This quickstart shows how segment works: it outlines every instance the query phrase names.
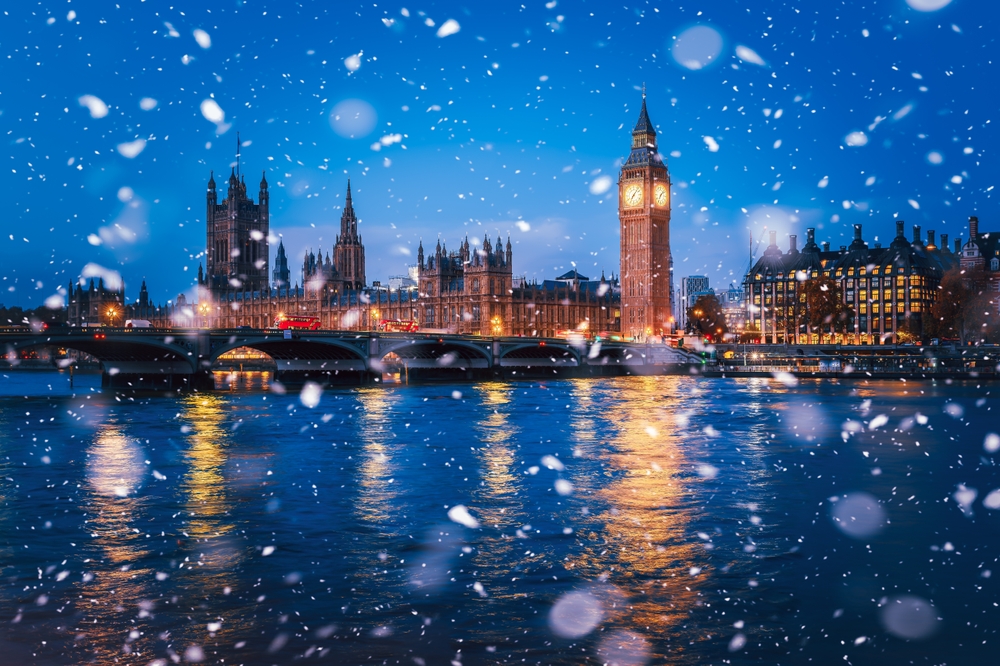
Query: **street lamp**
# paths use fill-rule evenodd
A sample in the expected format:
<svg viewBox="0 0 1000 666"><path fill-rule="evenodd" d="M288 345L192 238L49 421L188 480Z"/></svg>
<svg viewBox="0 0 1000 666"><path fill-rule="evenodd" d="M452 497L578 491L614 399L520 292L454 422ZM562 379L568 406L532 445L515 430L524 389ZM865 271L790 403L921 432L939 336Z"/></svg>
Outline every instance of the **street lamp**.
<svg viewBox="0 0 1000 666"><path fill-rule="evenodd" d="M107 314L110 320L110 324L113 328L114 324L114 319L117 314L117 312L114 307L112 307L108 309Z"/></svg>
<svg viewBox="0 0 1000 666"><path fill-rule="evenodd" d="M493 335L497 336L501 335L503 330L501 317L498 315L494 315L491 319L492 329Z"/></svg>
<svg viewBox="0 0 1000 666"><path fill-rule="evenodd" d="M205 328L208 328L209 324L208 323L208 314L210 309L208 303L202 303L199 305L199 309L203 317L204 325Z"/></svg>
<svg viewBox="0 0 1000 666"><path fill-rule="evenodd" d="M371 306L371 294L369 297L369 318L369 327L371 331L377 329L373 320L379 316L378 310L377 306L374 310ZM380 294L379 289L381 285L381 281L373 281L372 285L375 295L377 305L380 301Z"/></svg>

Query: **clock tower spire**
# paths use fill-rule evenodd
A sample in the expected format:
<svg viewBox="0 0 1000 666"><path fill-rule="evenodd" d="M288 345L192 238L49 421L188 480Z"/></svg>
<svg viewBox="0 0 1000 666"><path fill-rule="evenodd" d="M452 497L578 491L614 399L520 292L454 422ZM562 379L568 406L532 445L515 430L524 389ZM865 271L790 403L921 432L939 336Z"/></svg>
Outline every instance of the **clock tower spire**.
<svg viewBox="0 0 1000 666"><path fill-rule="evenodd" d="M621 170L619 180L619 217L621 237L621 332L626 339L642 340L672 332L671 309L671 259L669 237L670 209L670 180L668 170L657 148L657 133L647 113L644 85L639 117L632 131L631 151Z"/></svg>

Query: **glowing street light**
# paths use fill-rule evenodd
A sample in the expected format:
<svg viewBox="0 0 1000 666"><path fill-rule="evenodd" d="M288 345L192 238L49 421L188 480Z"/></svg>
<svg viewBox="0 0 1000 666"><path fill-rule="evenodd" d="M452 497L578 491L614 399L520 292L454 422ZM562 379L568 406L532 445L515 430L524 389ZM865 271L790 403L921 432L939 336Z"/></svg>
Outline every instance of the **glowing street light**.
<svg viewBox="0 0 1000 666"><path fill-rule="evenodd" d="M502 321L499 315L494 315L491 320L492 329L493 335L497 336L501 335L503 330Z"/></svg>
<svg viewBox="0 0 1000 666"><path fill-rule="evenodd" d="M118 313L117 312L114 307L108 308L107 315L110 320L110 324L113 328L114 324L114 319Z"/></svg>

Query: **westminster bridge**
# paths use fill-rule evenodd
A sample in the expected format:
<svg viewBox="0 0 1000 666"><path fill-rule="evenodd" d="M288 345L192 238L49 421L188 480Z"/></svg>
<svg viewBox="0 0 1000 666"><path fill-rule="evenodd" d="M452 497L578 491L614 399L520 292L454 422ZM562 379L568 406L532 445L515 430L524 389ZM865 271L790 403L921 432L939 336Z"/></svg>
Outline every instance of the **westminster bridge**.
<svg viewBox="0 0 1000 666"><path fill-rule="evenodd" d="M147 389L203 389L215 386L211 372L225 362L224 354L246 347L271 357L275 363L278 382L314 381L326 384L366 384L380 381L385 373L397 373L413 381L468 379L687 373L703 362L699 355L656 343L505 337L486 337L422 332L406 333L256 329L210 329L178 328L168 329L84 328L66 327L37 332L29 328L0 330L0 348L10 360L29 350L43 348L81 352L101 362L103 387Z"/></svg>

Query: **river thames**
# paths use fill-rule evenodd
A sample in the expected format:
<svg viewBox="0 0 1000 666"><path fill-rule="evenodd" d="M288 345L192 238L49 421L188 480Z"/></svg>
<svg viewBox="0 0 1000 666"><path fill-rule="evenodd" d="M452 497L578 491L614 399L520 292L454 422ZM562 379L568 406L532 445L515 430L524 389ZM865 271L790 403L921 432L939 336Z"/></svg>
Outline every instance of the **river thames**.
<svg viewBox="0 0 1000 666"><path fill-rule="evenodd" d="M341 664L782 664L989 663L998 651L1000 504L995 386L971 383L791 381L654 377L280 391L265 376L242 377L221 391L173 397L101 393L98 375L77 375L74 387L58 372L10 372L0 377L1 647L7 664L285 664L314 661Z"/></svg>

